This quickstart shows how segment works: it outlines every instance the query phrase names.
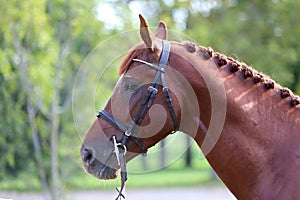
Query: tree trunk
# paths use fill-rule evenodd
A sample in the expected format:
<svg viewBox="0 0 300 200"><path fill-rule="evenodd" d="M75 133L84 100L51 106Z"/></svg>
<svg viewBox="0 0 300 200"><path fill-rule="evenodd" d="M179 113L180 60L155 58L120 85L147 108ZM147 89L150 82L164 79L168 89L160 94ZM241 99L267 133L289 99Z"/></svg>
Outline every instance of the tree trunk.
<svg viewBox="0 0 300 200"><path fill-rule="evenodd" d="M162 169L166 167L166 152L165 143L165 139L163 139L160 143L160 153L161 151L160 158L160 168Z"/></svg>
<svg viewBox="0 0 300 200"><path fill-rule="evenodd" d="M192 159L191 144L191 140L190 136L186 136L186 143L187 149L185 155L185 166L187 167L191 167L192 165L191 163Z"/></svg>
<svg viewBox="0 0 300 200"><path fill-rule="evenodd" d="M61 198L61 193L59 176L58 155L58 148L59 150L58 144L59 142L58 137L60 121L59 117L61 112L60 101L60 88L59 84L62 80L61 79L61 75L63 67L63 65L62 61L65 55L65 53L68 48L68 42L65 42L65 43L61 41L59 45L59 49L57 62L55 68L55 74L53 82L54 93L53 95L51 109L51 172L52 186L53 200L60 200Z"/></svg>
<svg viewBox="0 0 300 200"><path fill-rule="evenodd" d="M61 58L62 60L62 47L60 47L58 58L56 66L56 70L54 80L53 82L54 92L52 99L51 112L51 172L52 186L53 200L57 200L61 199L61 195L59 175L58 158L58 145L59 139L58 141L59 123L60 123L59 118L59 97L60 89L59 87L60 75L62 67Z"/></svg>
<svg viewBox="0 0 300 200"><path fill-rule="evenodd" d="M148 170L148 168L147 159L143 157L141 157L141 159L142 167L144 171Z"/></svg>
<svg viewBox="0 0 300 200"><path fill-rule="evenodd" d="M42 189L46 200L50 200L49 187L47 180L44 166L42 157L41 148L39 140L38 133L35 120L35 112L33 107L31 103L31 101L29 97L27 97L27 111L32 134L32 138L34 149L35 156L39 173L40 179L42 185Z"/></svg>
<svg viewBox="0 0 300 200"><path fill-rule="evenodd" d="M32 133L32 137L34 148L37 165L42 186L46 199L51 199L49 191L49 188L45 171L45 168L42 161L42 155L39 141L37 128L35 120L35 113L33 105L32 106L33 99L37 102L41 102L37 97L36 95L31 95L35 93L33 93L31 85L29 80L28 79L29 75L28 74L28 55L30 51L30 49L23 48L20 37L19 37L17 33L13 28L14 46L16 54L20 59L20 63L14 63L15 67L19 70L19 76L22 87L24 90L26 94L27 100L26 98L27 104L27 111L29 119L29 121ZM40 106L39 109L44 115L44 109L41 108L44 106ZM45 117L47 118L46 114Z"/></svg>
<svg viewBox="0 0 300 200"><path fill-rule="evenodd" d="M61 195L60 186L59 188L60 183L59 178L58 159L58 134L59 118L58 114L53 114L52 112L51 127L51 175L53 200L59 200Z"/></svg>

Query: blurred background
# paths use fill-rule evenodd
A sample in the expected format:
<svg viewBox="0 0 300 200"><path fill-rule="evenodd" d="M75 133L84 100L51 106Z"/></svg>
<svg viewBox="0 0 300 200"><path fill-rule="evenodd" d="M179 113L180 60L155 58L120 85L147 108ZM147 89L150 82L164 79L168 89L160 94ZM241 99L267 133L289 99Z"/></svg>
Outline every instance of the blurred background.
<svg viewBox="0 0 300 200"><path fill-rule="evenodd" d="M0 191L29 191L42 193L45 199L62 199L66 191L83 190L105 190L114 188L119 185L119 180L101 181L86 174L82 168L79 150L83 133L79 133L74 124L72 105L72 94L75 78L84 59L98 44L118 33L138 28L139 24L138 14L142 13L147 20L150 26L156 27L160 20L165 21L169 28L188 36L196 43L203 46L211 46L214 50L235 58L269 75L279 83L291 89L296 93L300 94L300 26L299 19L300 1L292 0L256 0L252 1L240 0L161 0L137 1L133 0L121 1L113 0L109 1L93 0L88 1L74 0L0 0L0 150ZM156 150L176 139L176 144L163 149L156 159L138 158L129 164L129 171L136 172L129 174L128 188L182 187L199 186L213 186L221 184L196 145L179 132L151 150ZM113 90L105 89L97 98L98 104L93 112L87 114L93 118L98 110L105 103ZM115 85L117 78L117 72L115 67L106 76L104 85ZM176 154L174 162L167 161L172 154ZM108 47L105 53L114 53L115 49ZM126 43L119 42L120 47Z"/></svg>

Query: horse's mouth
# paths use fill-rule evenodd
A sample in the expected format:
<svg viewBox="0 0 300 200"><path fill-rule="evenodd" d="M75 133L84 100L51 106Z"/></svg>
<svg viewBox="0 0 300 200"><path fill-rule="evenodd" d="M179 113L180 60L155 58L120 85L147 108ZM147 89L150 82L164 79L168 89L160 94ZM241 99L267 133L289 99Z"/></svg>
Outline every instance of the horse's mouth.
<svg viewBox="0 0 300 200"><path fill-rule="evenodd" d="M100 169L96 177L100 179L106 180L113 179L117 178L117 177L119 174L120 169L115 169L110 167L106 165L104 165L102 169ZM95 176L94 173L93 175Z"/></svg>
<svg viewBox="0 0 300 200"><path fill-rule="evenodd" d="M91 165L84 165L87 172L93 176L99 179L107 180L110 179L114 179L118 177L120 170L120 168L119 167L113 168L107 165L105 165L100 162L96 160L95 160L93 164Z"/></svg>

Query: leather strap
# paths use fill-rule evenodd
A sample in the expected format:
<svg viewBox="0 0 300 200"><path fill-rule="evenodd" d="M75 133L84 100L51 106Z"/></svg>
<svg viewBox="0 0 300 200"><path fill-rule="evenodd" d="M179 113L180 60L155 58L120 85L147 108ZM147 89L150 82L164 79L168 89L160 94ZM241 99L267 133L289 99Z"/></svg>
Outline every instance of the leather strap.
<svg viewBox="0 0 300 200"><path fill-rule="evenodd" d="M162 51L159 62L158 66L139 59L133 59L133 61L142 63L156 70L155 76L152 82L148 88L143 100L142 101L139 108L132 121L130 125L126 125L118 119L108 112L104 110L99 110L99 113L97 115L98 118L102 118L113 126L118 129L124 134L121 143L117 143L115 135L113 136L114 148L115 148L111 155L108 159L109 160L112 155L116 155L119 164L121 168L121 188L117 189L118 193L116 200L124 198L123 192L127 178L126 159L125 155L126 153L126 144L129 138L130 138L138 145L141 150L143 155L145 155L147 151L142 144L139 138L135 136L137 126L140 126L145 117L152 105L155 97L158 91L159 84L162 84L164 94L173 120L174 126L174 133L178 130L179 126L174 109L164 77L165 69L167 65L169 59L171 46L169 41L162 40Z"/></svg>

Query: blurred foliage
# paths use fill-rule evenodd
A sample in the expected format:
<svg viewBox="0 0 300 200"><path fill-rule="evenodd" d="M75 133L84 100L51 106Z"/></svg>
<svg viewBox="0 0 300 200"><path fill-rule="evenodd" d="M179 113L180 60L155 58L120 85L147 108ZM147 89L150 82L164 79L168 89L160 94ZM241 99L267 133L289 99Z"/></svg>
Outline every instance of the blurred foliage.
<svg viewBox="0 0 300 200"><path fill-rule="evenodd" d="M35 111L35 119L42 151L47 176L50 177L50 143L51 135L48 115L51 111L51 106L56 85L57 84L59 89L59 105L65 108L63 113L60 117L61 124L60 129L60 140L63 144L59 152L61 160L65 160L69 156L75 154L70 146L81 143L74 138L76 131L72 120L71 105L71 93L75 75L82 61L91 50L104 36L101 32L102 23L95 18L94 8L97 3L92 1L84 2L78 0L70 2L62 1L42 1L38 0L22 1L11 1L1 0L0 17L1 26L0 31L0 96L1 100L0 111L1 115L0 128L1 135L0 140L0 179L7 177L15 177L25 172L30 173L34 176L39 176L35 158L29 121L26 107L27 103L27 96L33 102ZM59 64L63 66L57 75L56 68ZM73 168L73 160L69 164L69 168ZM38 108L41 101L44 109ZM54 83L57 78L58 84Z"/></svg>
<svg viewBox="0 0 300 200"><path fill-rule="evenodd" d="M284 86L288 86L294 91L300 93L300 46L297 40L300 36L300 26L298 12L300 8L300 2L291 0L255 1L235 0L149 0L145 1L125 0L102 1L58 0L30 0L26 1L12 0L0 0L0 100L0 115L0 179L7 177L18 177L18 174L30 173L34 176L38 176L33 151L33 146L26 108L26 97L22 77L26 77L26 82L30 83L32 93L31 98L37 111L36 116L37 128L48 175L50 170L49 151L50 135L49 120L37 108L39 102L35 99L40 99L45 106L45 112L50 112L51 99L54 94L54 78L59 75L59 103L67 102L66 108L60 116L59 142L60 172L63 178L76 175L81 166L78 152L81 141L73 135L77 133L73 123L71 103L66 100L70 97L76 73L84 59L98 43L118 32L138 27L137 7L153 27L160 20L164 20L170 29L181 31L189 36L200 45L207 46L212 46L215 50L238 59L269 75ZM118 46L128 45L127 39L109 48L103 52L98 64L106 63L104 55L112 55ZM104 81L109 85L113 85L116 79L116 69L106 72ZM103 105L109 95L109 91L103 90L99 87L97 97L99 105ZM100 17L109 13L102 10L108 6L114 11L114 15L119 25L112 25L114 20ZM55 74L55 67L59 61L63 67L59 74ZM26 71L21 71L21 65L26 66Z"/></svg>

